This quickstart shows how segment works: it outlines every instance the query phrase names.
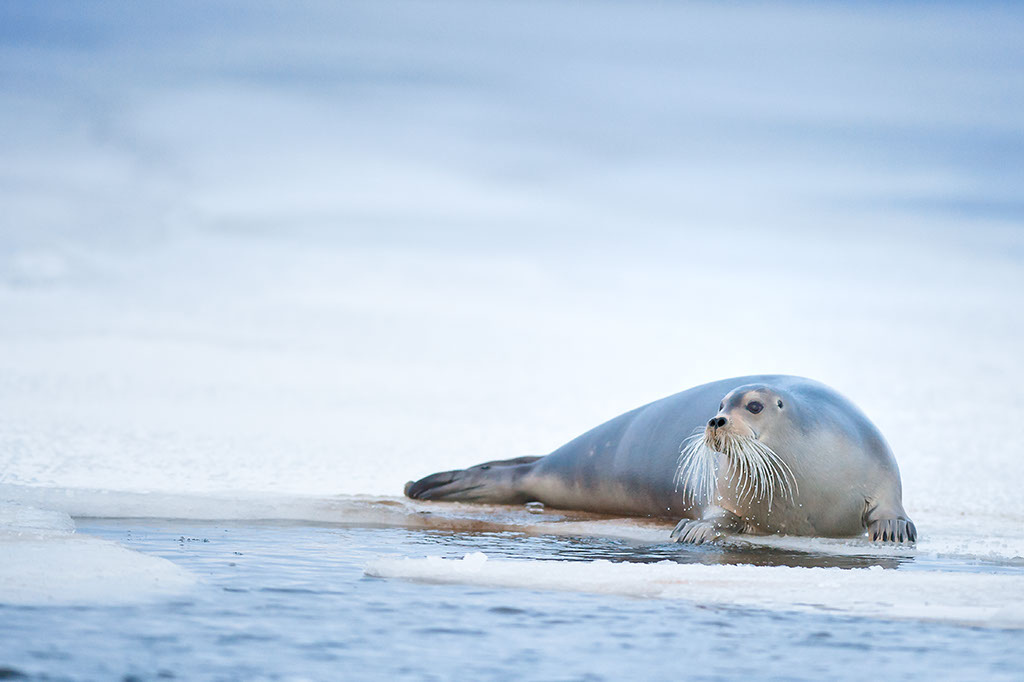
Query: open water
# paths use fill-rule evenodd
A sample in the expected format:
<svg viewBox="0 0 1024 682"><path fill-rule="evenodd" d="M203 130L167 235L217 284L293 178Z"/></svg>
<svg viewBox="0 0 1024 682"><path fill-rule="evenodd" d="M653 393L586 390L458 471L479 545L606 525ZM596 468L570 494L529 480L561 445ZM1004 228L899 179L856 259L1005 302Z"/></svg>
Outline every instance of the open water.
<svg viewBox="0 0 1024 682"><path fill-rule="evenodd" d="M687 549L672 545L641 546L625 541L548 536L528 537L512 532L459 532L273 523L212 523L155 520L82 520L79 531L172 561L202 578L200 588L152 605L0 606L5 672L10 677L69 679L515 679L577 680L632 679L861 679L878 675L949 680L973 679L1016 680L1024 663L1024 630L854 617L840 613L794 613L679 600L387 580L364 575L365 564L378 559L432 555L456 558L472 553L531 562L735 562L800 566L828 561L827 557L771 550L735 555L720 549ZM910 561L896 563L892 571L931 571Z"/></svg>

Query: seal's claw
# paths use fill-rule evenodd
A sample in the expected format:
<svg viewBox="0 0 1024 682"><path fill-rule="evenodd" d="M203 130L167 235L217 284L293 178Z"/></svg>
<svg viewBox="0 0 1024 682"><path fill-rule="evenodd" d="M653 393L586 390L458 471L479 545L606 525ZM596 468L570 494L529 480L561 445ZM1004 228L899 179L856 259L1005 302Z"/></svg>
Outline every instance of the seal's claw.
<svg viewBox="0 0 1024 682"><path fill-rule="evenodd" d="M698 545L713 542L723 535L716 526L712 522L684 519L678 523L670 536L674 541L682 543Z"/></svg>
<svg viewBox="0 0 1024 682"><path fill-rule="evenodd" d="M917 533L915 525L909 519L906 522L908 540L911 542L916 542L917 538Z"/></svg>
<svg viewBox="0 0 1024 682"><path fill-rule="evenodd" d="M916 528L910 520L901 518L893 518L891 519L881 519L874 521L869 525L868 534L872 541L901 543L910 542L915 542L917 538Z"/></svg>
<svg viewBox="0 0 1024 682"><path fill-rule="evenodd" d="M670 539L677 542L681 542L681 535L684 530L686 526L692 520L688 519L681 519L677 524L670 534Z"/></svg>

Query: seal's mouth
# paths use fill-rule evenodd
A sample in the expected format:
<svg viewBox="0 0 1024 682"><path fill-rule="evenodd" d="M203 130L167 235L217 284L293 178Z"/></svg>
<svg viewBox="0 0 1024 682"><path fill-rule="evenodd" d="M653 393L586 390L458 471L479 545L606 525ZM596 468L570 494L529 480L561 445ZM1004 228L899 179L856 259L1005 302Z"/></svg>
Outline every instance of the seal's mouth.
<svg viewBox="0 0 1024 682"><path fill-rule="evenodd" d="M704 445L713 451L725 454L723 450L727 447L725 444L725 432L711 427L707 427L704 432L703 437L703 441Z"/></svg>
<svg viewBox="0 0 1024 682"><path fill-rule="evenodd" d="M684 442L681 448L676 475L676 490L682 489L684 498L693 505L713 503L721 499L723 488L731 489L739 502L767 502L769 509L777 494L794 502L798 489L796 479L789 465L753 431L748 435L737 434L731 429L714 428L710 426L696 432Z"/></svg>

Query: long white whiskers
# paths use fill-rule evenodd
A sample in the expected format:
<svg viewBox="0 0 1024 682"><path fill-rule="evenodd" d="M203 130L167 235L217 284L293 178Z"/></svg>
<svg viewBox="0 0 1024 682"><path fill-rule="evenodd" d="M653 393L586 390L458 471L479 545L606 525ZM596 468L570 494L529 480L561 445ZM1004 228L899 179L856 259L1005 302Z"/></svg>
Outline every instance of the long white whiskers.
<svg viewBox="0 0 1024 682"><path fill-rule="evenodd" d="M749 500L767 501L769 510L777 494L784 496L794 503L798 488L795 476L787 463L767 445L757 439L733 434L724 434L722 441L722 452L727 455L730 465L730 478L738 479L734 482L738 499L742 500L749 495Z"/></svg>
<svg viewBox="0 0 1024 682"><path fill-rule="evenodd" d="M711 449L705 441L704 429L698 429L684 441L680 449L675 479L675 488L677 492L682 488L684 501L693 506L710 503L714 498L717 484L717 463L718 453Z"/></svg>
<svg viewBox="0 0 1024 682"><path fill-rule="evenodd" d="M718 455L725 454L728 461L728 467L724 475L734 489L738 500L765 501L770 509L777 495L787 498L795 504L795 497L799 492L795 475L789 465L771 448L756 438L728 433L718 434L718 449L715 448L703 429L697 429L681 446L675 478L675 488L677 492L682 488L684 500L692 506L713 501L718 483Z"/></svg>
<svg viewBox="0 0 1024 682"><path fill-rule="evenodd" d="M686 439L681 447L675 479L676 491L682 489L684 500L691 505L711 502L714 498L718 484L718 458L721 453L727 456L728 468L723 474L739 500L766 501L769 509L778 494L794 503L798 488L796 478L788 464L771 448L755 438L728 433L718 434L718 446L699 429Z"/></svg>

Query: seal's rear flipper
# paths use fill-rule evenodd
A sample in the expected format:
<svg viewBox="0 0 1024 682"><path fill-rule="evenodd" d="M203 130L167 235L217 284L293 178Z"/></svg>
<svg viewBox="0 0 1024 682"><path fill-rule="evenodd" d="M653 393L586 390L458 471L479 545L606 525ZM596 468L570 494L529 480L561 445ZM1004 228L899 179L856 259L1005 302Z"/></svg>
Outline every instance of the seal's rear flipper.
<svg viewBox="0 0 1024 682"><path fill-rule="evenodd" d="M406 483L404 494L413 499L456 501L501 504L520 504L534 500L520 485L522 479L540 457L531 456L505 460L488 462L465 469L436 473L414 482Z"/></svg>

